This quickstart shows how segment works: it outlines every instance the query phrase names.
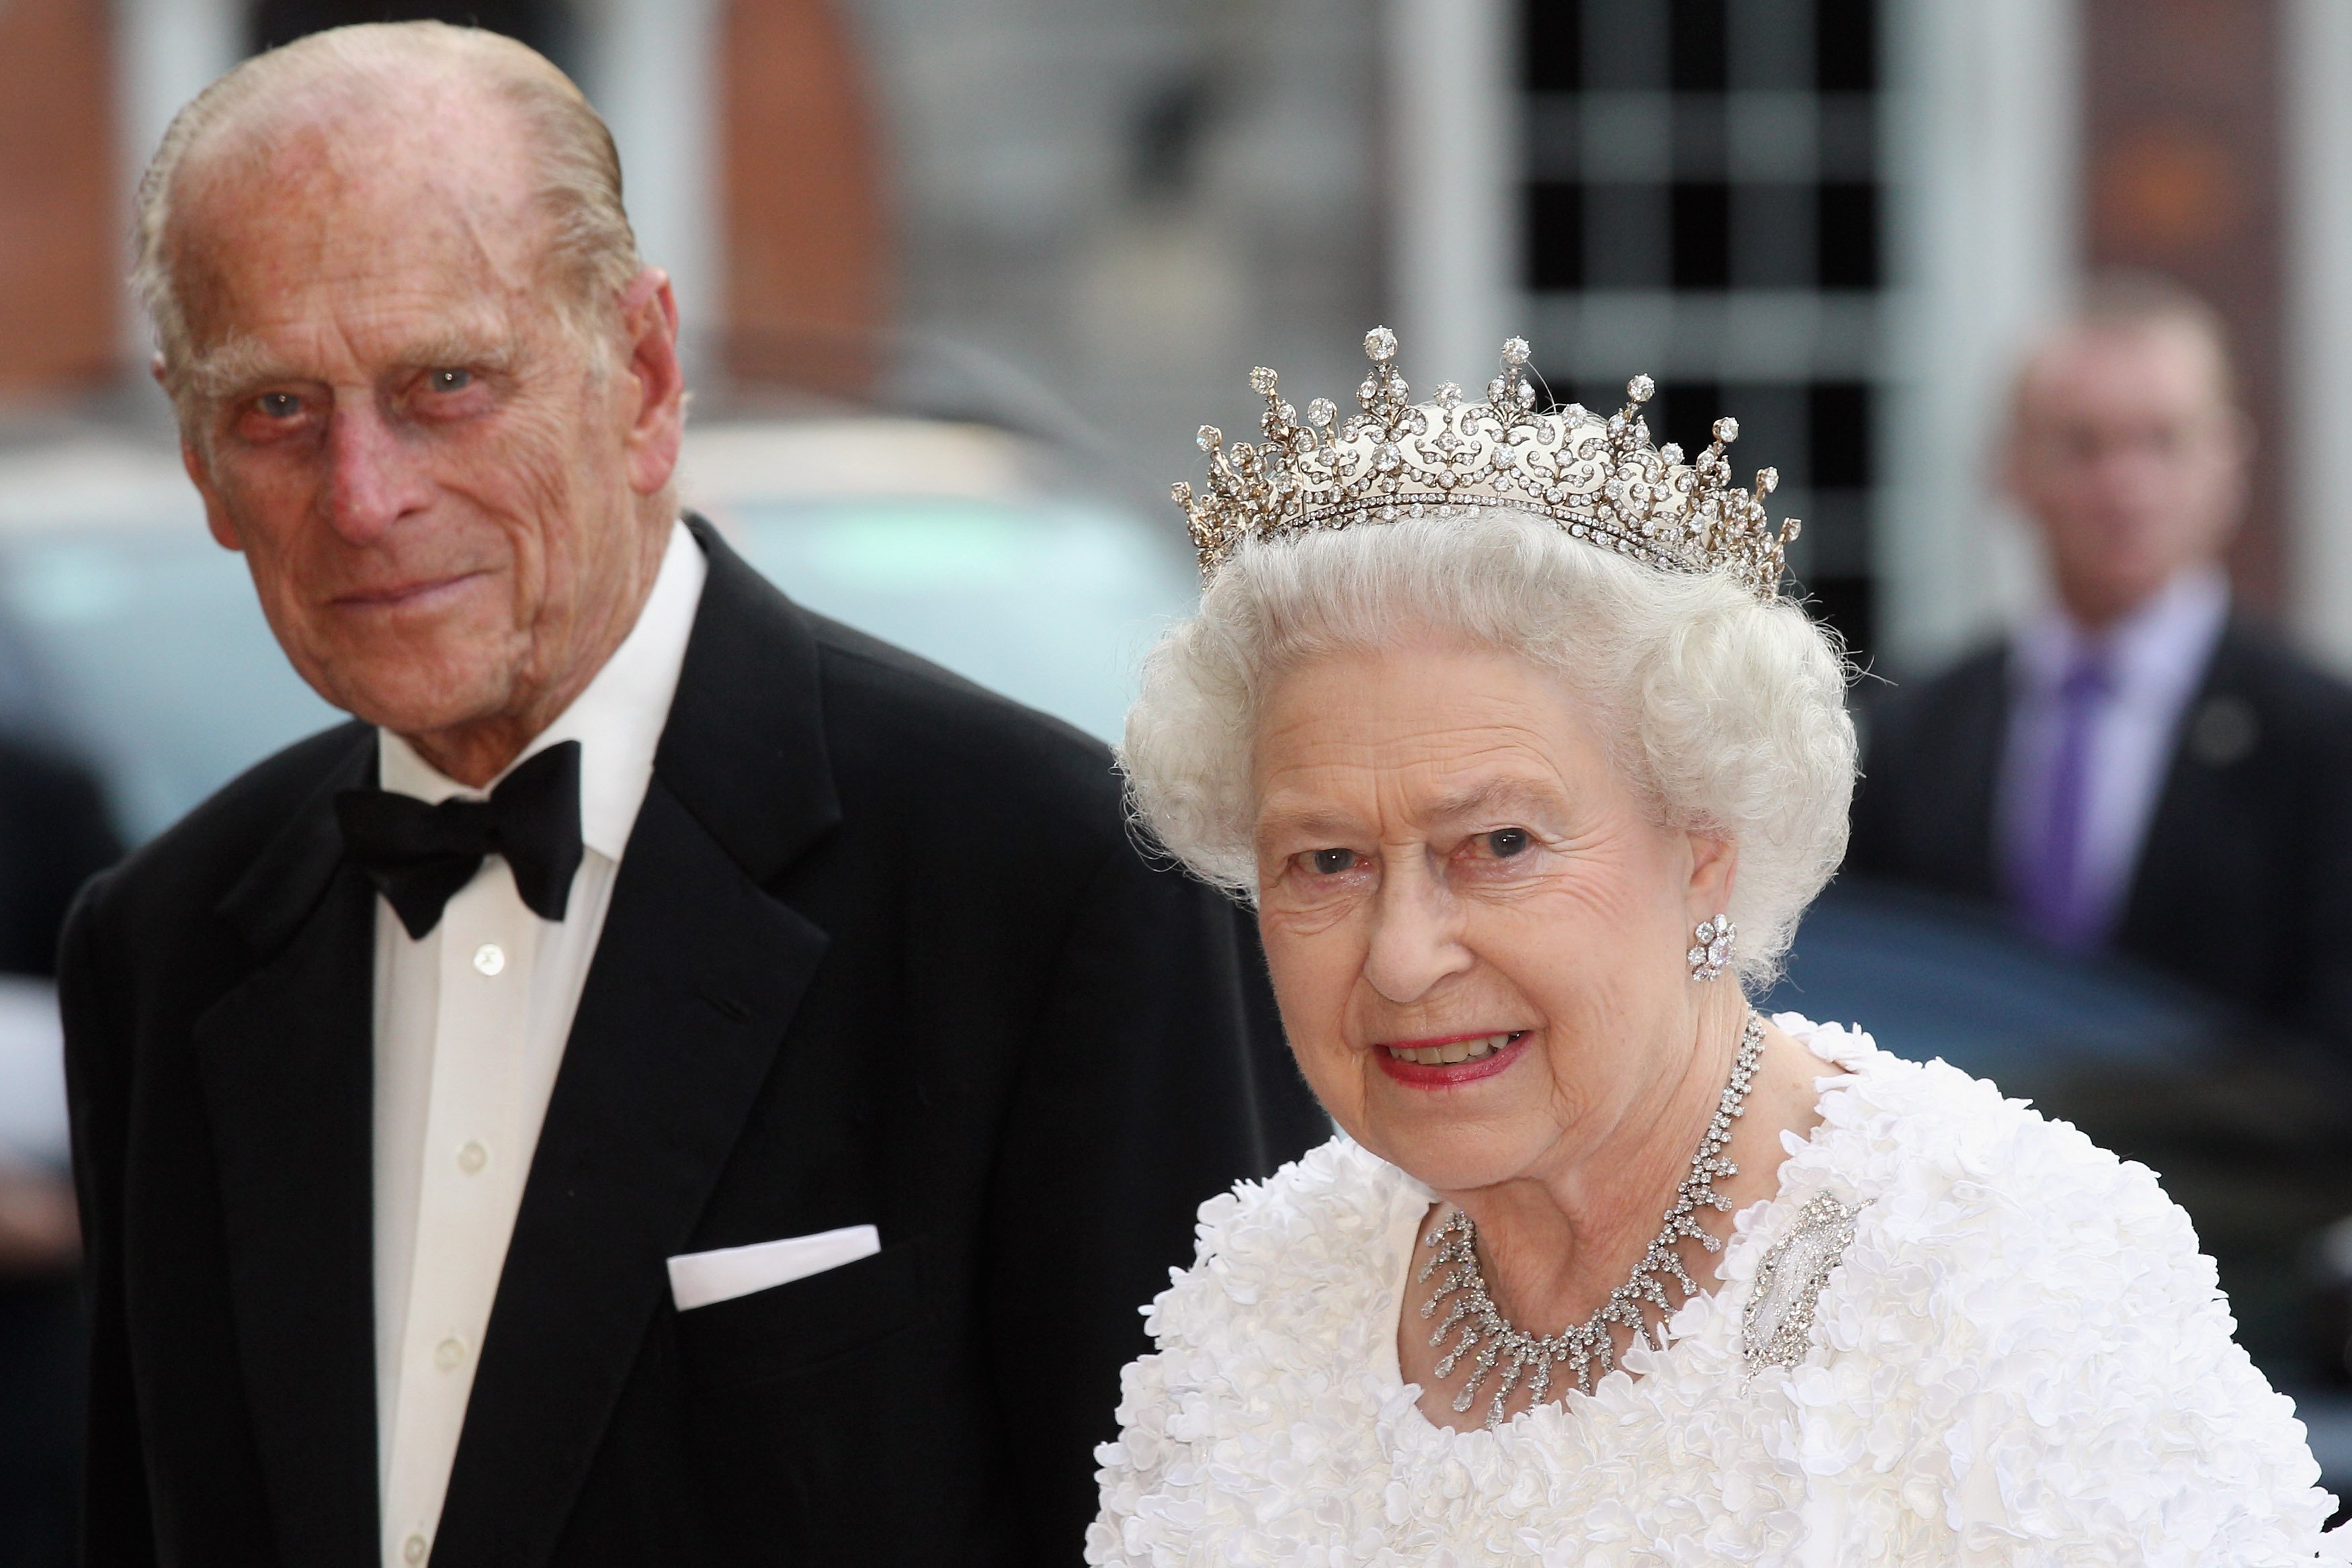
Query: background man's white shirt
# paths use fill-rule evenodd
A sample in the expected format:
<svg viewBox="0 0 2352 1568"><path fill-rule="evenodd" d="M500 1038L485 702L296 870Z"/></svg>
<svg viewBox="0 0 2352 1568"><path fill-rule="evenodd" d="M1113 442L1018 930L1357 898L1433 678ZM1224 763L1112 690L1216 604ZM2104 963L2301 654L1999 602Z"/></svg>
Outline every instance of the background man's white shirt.
<svg viewBox="0 0 2352 1568"><path fill-rule="evenodd" d="M2105 636L2112 686L2092 727L2075 885L2099 915L2098 929L2113 929L2174 753L2183 715L2199 687L2228 616L2227 580L2216 565L2185 571ZM2063 716L2059 689L2078 654L2091 646L2092 639L2060 610L2051 605L2019 628L2011 643L2010 714L1996 805L1997 853L2013 885L2020 859L2038 852L2053 769L2060 748Z"/></svg>
<svg viewBox="0 0 2352 1568"><path fill-rule="evenodd" d="M378 898L374 969L374 1255L381 1519L386 1568L407 1568L427 1555L446 1494L478 1357L531 1159L628 837L647 789L707 573L707 560L682 523L674 524L656 583L635 627L590 685L516 762L568 739L580 741L583 856L561 923L543 920L523 904L503 860L494 856L447 904L438 925L412 941L387 901ZM447 779L395 734L379 733L382 787L429 801L487 795Z"/></svg>

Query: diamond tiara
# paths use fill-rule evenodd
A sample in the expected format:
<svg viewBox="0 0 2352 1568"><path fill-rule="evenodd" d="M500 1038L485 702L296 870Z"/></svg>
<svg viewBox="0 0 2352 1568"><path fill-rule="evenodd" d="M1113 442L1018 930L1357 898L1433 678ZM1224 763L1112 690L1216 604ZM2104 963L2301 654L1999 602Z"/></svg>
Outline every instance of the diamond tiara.
<svg viewBox="0 0 2352 1568"><path fill-rule="evenodd" d="M1395 369L1396 336L1382 326L1363 340L1372 368L1358 389L1359 413L1340 421L1330 400L1314 399L1302 422L1266 367L1251 371L1250 386L1265 398L1261 442L1226 444L1216 427L1203 425L1197 438L1211 465L1204 492L1179 481L1171 495L1186 510L1205 581L1243 543L1412 517L1469 516L1472 507L1517 508L1549 518L1572 536L1664 570L1689 573L1728 572L1763 601L1774 599L1800 523L1792 517L1775 530L1762 503L1778 485L1776 469L1760 469L1752 492L1732 487L1726 448L1738 434L1735 419L1716 420L1713 443L1690 464L1677 444L1654 447L1640 409L1656 391L1647 374L1632 379L1624 409L1604 420L1574 403L1538 413L1525 340L1508 340L1484 402L1465 403L1457 385L1442 383L1430 402L1411 403L1408 385Z"/></svg>

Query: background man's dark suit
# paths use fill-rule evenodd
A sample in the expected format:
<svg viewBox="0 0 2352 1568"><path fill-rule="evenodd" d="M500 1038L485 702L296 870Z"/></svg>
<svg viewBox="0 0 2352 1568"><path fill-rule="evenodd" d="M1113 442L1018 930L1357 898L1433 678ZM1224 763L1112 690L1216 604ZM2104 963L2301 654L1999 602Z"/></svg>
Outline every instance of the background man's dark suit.
<svg viewBox="0 0 2352 1568"><path fill-rule="evenodd" d="M1109 758L1097 744L788 603L699 526L711 565L682 676L529 1176L431 1559L436 1565L1076 1563L1094 1505L1090 1446L1113 1435L1119 1364L1147 1348L1137 1311L1190 1256L1196 1204L1322 1138L1326 1126L1280 1044L1256 952L1234 911L1199 885L1145 865L1128 839ZM266 761L90 891L69 926L62 977L96 1335L88 1521L93 1563L369 1564L379 1555L370 1208L371 975L376 895L342 857L331 800L371 778L375 732L352 724ZM880 1254L772 1290L680 1314L669 1303L665 1258L873 1221Z"/></svg>
<svg viewBox="0 0 2352 1568"><path fill-rule="evenodd" d="M2340 1041L2352 1033L2352 958L2336 935L2352 928L2352 690L2246 624L2230 623L2187 707L2114 934L2113 946L2277 1021ZM1976 654L1925 685L1887 695L1872 708L1847 870L1990 901L2000 897L1994 834L1995 799L2011 712L2008 653L1997 647Z"/></svg>

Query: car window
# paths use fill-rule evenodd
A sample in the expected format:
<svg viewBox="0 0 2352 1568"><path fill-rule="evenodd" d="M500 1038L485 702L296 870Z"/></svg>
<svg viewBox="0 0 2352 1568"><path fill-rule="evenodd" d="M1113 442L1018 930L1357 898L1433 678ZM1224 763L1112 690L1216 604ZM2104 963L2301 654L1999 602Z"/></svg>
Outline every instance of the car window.
<svg viewBox="0 0 2352 1568"><path fill-rule="evenodd" d="M1058 499L1007 502L965 497L764 500L724 508L722 523L750 561L797 601L1111 741L1118 736L1142 655L1170 620L1189 612L1198 591L1190 562L1131 515L1095 504Z"/></svg>

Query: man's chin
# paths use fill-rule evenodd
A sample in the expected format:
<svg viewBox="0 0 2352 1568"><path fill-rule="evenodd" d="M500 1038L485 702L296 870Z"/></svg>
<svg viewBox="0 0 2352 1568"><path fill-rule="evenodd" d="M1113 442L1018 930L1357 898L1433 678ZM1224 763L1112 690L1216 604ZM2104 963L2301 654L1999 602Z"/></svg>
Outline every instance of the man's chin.
<svg viewBox="0 0 2352 1568"><path fill-rule="evenodd" d="M425 736L449 733L497 719L504 710L504 686L453 674L436 681L427 674L436 666L420 663L404 667L402 679L392 681L331 680L312 683L331 705L363 721L404 736Z"/></svg>
<svg viewBox="0 0 2352 1568"><path fill-rule="evenodd" d="M307 616L292 635L279 637L300 674L329 703L361 718L404 734L441 729L495 716L504 707L516 685L517 666L528 654L507 616L483 614L479 607L449 604L436 612L328 612Z"/></svg>

